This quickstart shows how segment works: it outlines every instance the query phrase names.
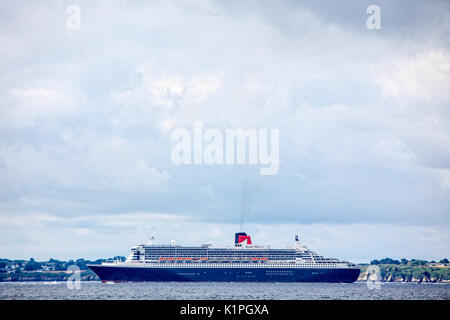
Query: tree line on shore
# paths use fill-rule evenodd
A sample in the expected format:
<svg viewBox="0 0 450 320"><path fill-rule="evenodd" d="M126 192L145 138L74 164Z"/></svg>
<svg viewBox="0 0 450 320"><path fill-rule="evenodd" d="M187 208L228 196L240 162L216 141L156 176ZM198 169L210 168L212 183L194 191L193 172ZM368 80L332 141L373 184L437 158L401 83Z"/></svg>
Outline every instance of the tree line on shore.
<svg viewBox="0 0 450 320"><path fill-rule="evenodd" d="M46 261L37 261L33 258L30 258L30 260L20 260L0 259L0 273L9 273L40 271L65 271L69 266L74 265L78 266L82 270L88 270L87 264L100 264L105 261L110 260L117 260L124 261L125 257L121 256L117 256L112 258L106 259L88 260L83 258L75 260L71 259L67 261L63 261L51 258L50 260Z"/></svg>
<svg viewBox="0 0 450 320"><path fill-rule="evenodd" d="M390 282L407 282L411 281L418 282L446 282L450 281L450 267L449 260L445 258L438 261L431 261L416 259L407 260L407 259L396 260L388 258L377 260L372 260L369 264L379 266L381 281ZM367 280L369 265L367 264L363 264L359 280L363 281Z"/></svg>
<svg viewBox="0 0 450 320"><path fill-rule="evenodd" d="M449 260L446 258L442 259L438 262L433 260L431 261L415 259L408 260L404 258L400 260L396 260L389 258L383 258L385 259L377 260L375 259L370 262L371 265L389 264L398 265L420 266L423 266L437 264L443 264L445 265L449 263Z"/></svg>

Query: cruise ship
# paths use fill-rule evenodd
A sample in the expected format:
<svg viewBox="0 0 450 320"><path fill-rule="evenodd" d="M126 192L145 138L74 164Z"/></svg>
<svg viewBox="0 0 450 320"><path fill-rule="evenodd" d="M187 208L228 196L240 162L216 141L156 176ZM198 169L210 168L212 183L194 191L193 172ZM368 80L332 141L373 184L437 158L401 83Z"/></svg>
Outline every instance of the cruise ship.
<svg viewBox="0 0 450 320"><path fill-rule="evenodd" d="M103 282L162 281L211 281L234 282L341 282L350 283L356 281L360 273L360 267L349 262L336 259L323 257L310 250L295 237L295 246L284 249L272 249L268 246L254 245L250 236L243 232L235 233L235 242L233 247L214 247L210 244L203 244L199 246L181 246L176 244L173 239L169 245L153 244L153 241L133 247L129 256L124 262L118 261L110 261L104 262L100 265L88 265L99 277Z"/></svg>

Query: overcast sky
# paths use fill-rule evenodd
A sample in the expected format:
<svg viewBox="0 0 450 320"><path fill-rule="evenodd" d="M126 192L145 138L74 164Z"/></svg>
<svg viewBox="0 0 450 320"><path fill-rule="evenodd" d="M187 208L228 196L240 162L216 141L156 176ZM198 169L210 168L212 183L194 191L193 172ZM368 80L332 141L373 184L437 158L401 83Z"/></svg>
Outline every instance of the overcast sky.
<svg viewBox="0 0 450 320"><path fill-rule="evenodd" d="M450 7L448 1L61 1L0 1L0 258L97 258L128 254L130 248L154 234L159 243L175 239L179 244L194 245L211 241L216 245L231 245L243 214L244 227L256 243L282 247L292 244L295 235L319 254L361 262L382 257L440 259L450 255ZM171 160L171 132L178 128L192 129L193 121L202 121L206 128L280 129L280 165L278 175L261 176L256 165L174 165ZM381 8L381 30L368 30L366 8L373 3ZM67 28L67 7L73 4L80 8L80 29Z"/></svg>

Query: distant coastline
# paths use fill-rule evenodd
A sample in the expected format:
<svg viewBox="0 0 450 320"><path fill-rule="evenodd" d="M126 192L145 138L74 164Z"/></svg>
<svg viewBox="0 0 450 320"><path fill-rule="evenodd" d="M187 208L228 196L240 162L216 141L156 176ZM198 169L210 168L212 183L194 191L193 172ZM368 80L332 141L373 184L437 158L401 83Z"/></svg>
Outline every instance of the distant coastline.
<svg viewBox="0 0 450 320"><path fill-rule="evenodd" d="M40 272L32 271L31 272L25 271L21 272L4 274L6 273L0 273L0 282L36 282L41 281L46 282L63 281L67 281L67 280L73 272L59 271L38 271ZM80 272L80 280L83 281L101 281L94 272L90 270L85 270Z"/></svg>
<svg viewBox="0 0 450 320"><path fill-rule="evenodd" d="M381 275L380 281L385 282L405 282L428 283L450 283L450 265L429 265L411 266L405 265L383 264L379 264ZM368 277L368 273L367 270L369 265L361 265L361 272L357 281L367 281Z"/></svg>
<svg viewBox="0 0 450 320"><path fill-rule="evenodd" d="M45 261L38 262L33 259L28 260L18 260L0 259L0 282L18 282L25 281L34 282L41 281L46 282L61 281L65 281L74 273L66 271L71 265L76 265L80 270L80 281L100 281L96 274L85 265L90 264L99 264L104 261L111 260L119 260L123 261L125 257L118 256L110 259L100 259L93 261L83 259L64 261L52 259ZM450 264L446 258L438 262L412 259L410 260L403 259L400 261L386 258L379 261L374 259L370 264L360 264L361 268L361 273L357 281L367 281L369 265L375 265L380 267L381 282L405 282L428 283L450 283Z"/></svg>
<svg viewBox="0 0 450 320"><path fill-rule="evenodd" d="M64 261L53 259L46 261L37 261L32 258L29 260L20 260L0 259L0 282L39 281L47 281L51 282L56 281L66 281L73 273L73 271L67 271L69 267L74 266L78 267L80 271L80 281L98 281L100 280L94 272L86 266L89 264L100 264L106 261L117 260L124 261L125 257L121 256L117 256L112 258L106 259L89 260L83 259Z"/></svg>

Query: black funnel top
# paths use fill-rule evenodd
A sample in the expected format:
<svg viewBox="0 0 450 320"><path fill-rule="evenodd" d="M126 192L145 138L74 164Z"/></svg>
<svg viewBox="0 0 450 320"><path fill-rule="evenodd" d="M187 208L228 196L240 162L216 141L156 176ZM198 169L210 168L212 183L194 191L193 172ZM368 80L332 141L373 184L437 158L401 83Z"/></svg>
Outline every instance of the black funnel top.
<svg viewBox="0 0 450 320"><path fill-rule="evenodd" d="M246 236L248 235L244 232L238 232L240 233L235 233L235 244L238 244L238 240L240 235L245 236Z"/></svg>

